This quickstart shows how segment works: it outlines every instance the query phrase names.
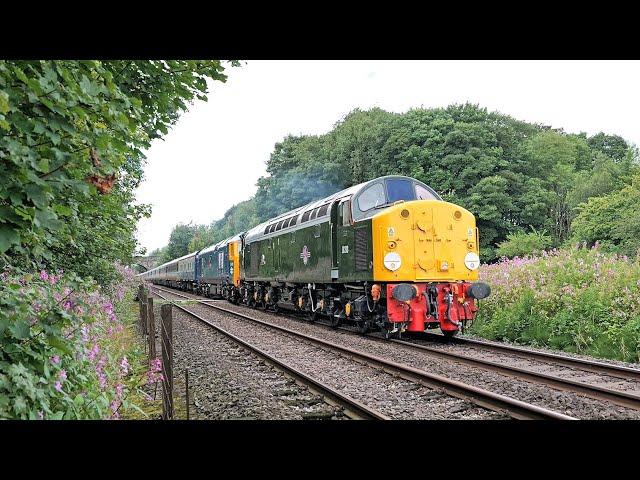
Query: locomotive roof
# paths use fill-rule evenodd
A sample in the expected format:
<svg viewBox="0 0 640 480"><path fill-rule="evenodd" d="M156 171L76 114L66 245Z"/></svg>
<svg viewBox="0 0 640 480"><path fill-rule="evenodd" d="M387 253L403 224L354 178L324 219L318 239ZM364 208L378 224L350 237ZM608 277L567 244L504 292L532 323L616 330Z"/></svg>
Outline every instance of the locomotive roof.
<svg viewBox="0 0 640 480"><path fill-rule="evenodd" d="M220 241L205 248L198 252L196 252L200 255L214 251L227 245L233 241L240 240L241 236L243 232L242 233L236 234L232 236Z"/></svg>
<svg viewBox="0 0 640 480"><path fill-rule="evenodd" d="M275 232L266 234L264 233L267 226L273 223L292 216L298 217L303 213L325 204L329 204L338 199L352 197L370 185L385 179L394 178L402 178L411 180L424 185L440 199L439 195L424 183L411 177L396 175L389 175L380 177L346 188L331 195L286 212L270 219L254 227L246 232L245 240L249 242L265 236L275 234ZM305 223L305 227L328 221L328 217L310 220L308 223ZM299 228L300 221L296 221L295 228L290 229L289 232Z"/></svg>

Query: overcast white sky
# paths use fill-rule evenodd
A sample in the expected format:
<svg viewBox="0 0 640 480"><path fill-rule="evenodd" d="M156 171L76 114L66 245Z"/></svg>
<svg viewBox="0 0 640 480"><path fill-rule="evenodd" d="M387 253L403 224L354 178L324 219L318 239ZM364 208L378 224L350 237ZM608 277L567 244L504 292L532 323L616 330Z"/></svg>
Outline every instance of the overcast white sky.
<svg viewBox="0 0 640 480"><path fill-rule="evenodd" d="M210 82L208 102L195 102L163 139L156 141L148 151L144 182L137 191L137 202L152 204L152 217L139 222L137 238L149 251L167 244L171 230L178 222L207 224L222 217L226 209L256 193L256 180L266 173L265 165L275 144L289 134L323 134L354 108L366 109L377 106L389 111L403 112L413 107L444 107L452 103L473 102L524 121L541 123L573 133L586 132L590 135L600 131L620 135L640 147L640 129L637 117L640 113L640 61L248 61L241 67L227 67L228 83Z"/></svg>

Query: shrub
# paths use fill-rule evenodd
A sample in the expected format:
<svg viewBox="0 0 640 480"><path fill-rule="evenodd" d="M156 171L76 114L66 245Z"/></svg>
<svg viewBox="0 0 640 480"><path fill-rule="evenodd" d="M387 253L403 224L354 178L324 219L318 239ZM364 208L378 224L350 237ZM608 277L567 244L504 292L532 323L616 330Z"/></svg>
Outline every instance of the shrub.
<svg viewBox="0 0 640 480"><path fill-rule="evenodd" d="M542 345L567 351L584 353L606 358L636 361L640 360L640 260L603 252L597 245L590 249L576 247L545 252L538 256L502 260L498 263L481 266L481 279L492 286L492 295L482 302L477 320L472 327L472 332L484 337L521 343Z"/></svg>
<svg viewBox="0 0 640 480"><path fill-rule="evenodd" d="M638 207L640 203L640 173L633 178L632 184L616 192L603 196L589 199L587 203L581 205L580 210L572 225L572 239L576 242L585 242L591 246L598 241L604 250L631 255L635 255L640 249L640 211Z"/></svg>
<svg viewBox="0 0 640 480"><path fill-rule="evenodd" d="M497 255L501 257L525 257L523 256L538 254L551 247L553 241L551 237L544 232L539 232L532 228L532 232L529 233L519 232L507 235L507 240L500 243L496 251Z"/></svg>
<svg viewBox="0 0 640 480"><path fill-rule="evenodd" d="M72 275L42 271L37 275L6 271L1 274L0 293L0 418L39 419L83 419L118 418L123 409L137 408L128 401L129 394L145 381L147 373L141 358L143 352L139 342L131 342L134 326L118 317L118 310L131 309L133 274L127 269L119 267L124 280L120 286L109 292L101 290L95 283L84 281Z"/></svg>

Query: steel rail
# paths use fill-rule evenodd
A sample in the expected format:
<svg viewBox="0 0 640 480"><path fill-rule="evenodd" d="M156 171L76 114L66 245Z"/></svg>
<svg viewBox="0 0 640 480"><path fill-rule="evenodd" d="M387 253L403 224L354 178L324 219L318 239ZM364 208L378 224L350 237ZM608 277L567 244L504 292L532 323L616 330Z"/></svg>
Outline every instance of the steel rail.
<svg viewBox="0 0 640 480"><path fill-rule="evenodd" d="M447 394L468 401L485 408L502 413L506 413L513 418L520 419L560 419L567 420L576 418L503 395L488 391L462 382L437 375L406 365L392 361L347 347L258 319L209 303L205 300L197 300L177 292L167 291L175 295L194 300L200 304L226 313L297 337L323 347L338 351L347 356L356 358L366 363L377 367L388 373L396 375L401 378L443 391Z"/></svg>
<svg viewBox="0 0 640 480"><path fill-rule="evenodd" d="M218 326L197 314L174 302L157 292L151 292L164 300L169 302L177 308L208 325L261 358L265 361L293 378L300 383L306 386L311 391L323 397L324 401L333 406L339 406L349 418L356 419L381 420L387 420L391 418L376 410L371 408L356 400L345 395L323 383L314 379L303 372L277 359L258 347L240 338Z"/></svg>
<svg viewBox="0 0 640 480"><path fill-rule="evenodd" d="M640 369L612 364L593 360L570 357L550 352L542 352L529 349L522 347L504 344L498 344L476 339L453 337L453 342L458 344L476 346L490 350L520 354L526 357L531 357L549 361L569 367L574 368L579 368L586 371L613 376L627 380L640 380ZM428 334L437 337L441 336L437 334Z"/></svg>
<svg viewBox="0 0 640 480"><path fill-rule="evenodd" d="M605 401L636 410L640 410L640 395L629 392L604 387L524 368L508 365L493 361L443 350L416 343L395 339L386 340L403 346L424 351L430 354L450 359L469 365L502 374L550 386L563 391L579 393L600 401ZM499 351L504 351L511 354L515 352L525 358L529 356L537 360L550 361L563 366L609 375L628 380L640 380L640 371L627 367L606 364L601 362L573 358L551 353L532 351L524 348L498 345L477 340L454 338L460 344L467 344L478 345ZM191 298L186 295L172 291L176 295ZM444 338L440 335L434 334L427 334L435 337ZM196 300L200 302L206 302L207 300ZM380 341L375 337L368 337Z"/></svg>

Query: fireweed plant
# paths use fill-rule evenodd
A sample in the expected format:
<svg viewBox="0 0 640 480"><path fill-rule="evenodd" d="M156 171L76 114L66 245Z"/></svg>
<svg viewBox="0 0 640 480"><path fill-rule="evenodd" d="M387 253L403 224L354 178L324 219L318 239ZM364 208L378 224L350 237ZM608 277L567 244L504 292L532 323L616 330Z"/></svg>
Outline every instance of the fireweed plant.
<svg viewBox="0 0 640 480"><path fill-rule="evenodd" d="M145 414L132 400L151 397L141 390L145 385L162 380L158 365L154 364L148 369L142 344L135 336L135 312L132 301L136 284L133 271L118 265L117 269L123 280L112 289L102 289L97 285L61 271L51 272L43 270L36 274L23 274L9 269L0 274L0 418L37 419L117 419L127 412L138 411Z"/></svg>
<svg viewBox="0 0 640 480"><path fill-rule="evenodd" d="M592 249L576 247L545 252L538 256L508 259L481 267L481 279L491 285L492 295L482 302L479 315L471 330L475 334L487 338L548 347L606 358L637 362L640 357L640 256L635 258L602 252L596 243Z"/></svg>

